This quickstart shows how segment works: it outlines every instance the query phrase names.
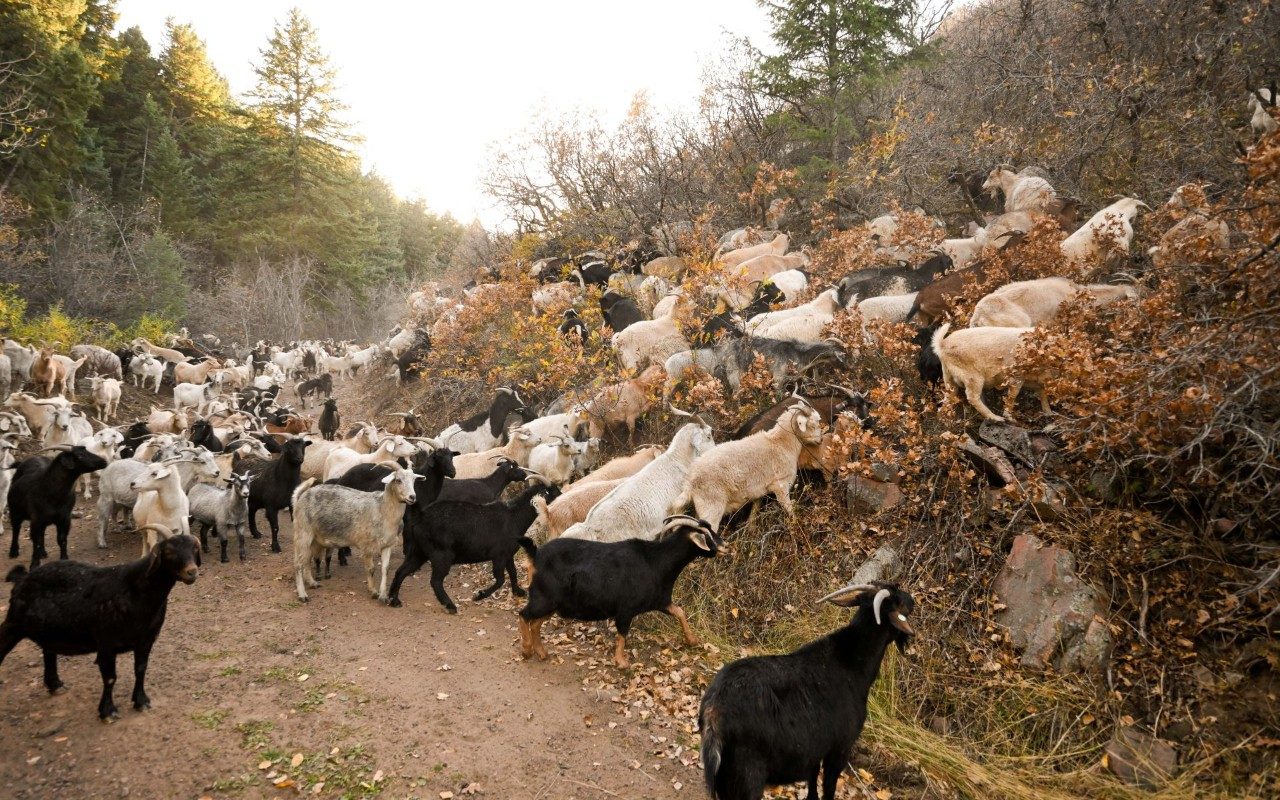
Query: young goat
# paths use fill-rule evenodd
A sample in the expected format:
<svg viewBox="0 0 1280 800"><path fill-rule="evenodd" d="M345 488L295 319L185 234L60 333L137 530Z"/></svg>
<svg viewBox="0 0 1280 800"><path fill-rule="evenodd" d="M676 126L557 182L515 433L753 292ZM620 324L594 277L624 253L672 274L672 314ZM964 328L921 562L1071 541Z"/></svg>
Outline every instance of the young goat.
<svg viewBox="0 0 1280 800"><path fill-rule="evenodd" d="M131 701L138 712L151 707L144 685L150 652L164 624L169 593L178 580L189 585L198 578L199 546L191 536L169 536L162 530L161 540L145 557L129 564L101 567L73 561L49 563L28 573L19 565L6 578L14 584L6 617L0 625L0 663L21 639L29 638L43 650L45 688L52 694L64 687L57 670L57 656L95 654L104 685L97 712L104 722L112 722L119 717L113 698L118 653L133 652L135 681Z"/></svg>
<svg viewBox="0 0 1280 800"><path fill-rule="evenodd" d="M536 495L552 500L559 496L559 489L535 484L507 502L497 501L481 505L455 501L438 501L430 507L430 514L413 507L407 512L404 535L405 561L397 568L390 590L390 606L400 607L399 591L404 579L418 570L428 559L431 564L431 586L437 598L449 613L456 614L458 609L446 592L443 583L453 565L491 562L494 584L474 594L473 601L484 600L502 587L506 576L510 576L513 595L524 596L514 565L514 553L521 547L532 557L537 550L525 533L536 517L531 501Z"/></svg>
<svg viewBox="0 0 1280 800"><path fill-rule="evenodd" d="M715 557L720 542L707 522L682 515L665 518L655 540L630 539L606 543L559 537L536 551L528 601L520 613L521 654L525 659L535 654L544 661L548 657L540 636L541 627L552 614L579 621L613 620L617 629L614 657L617 667L627 668L626 640L633 618L648 611L660 611L676 618L689 645L698 643L681 608L672 601L673 586L683 569L697 557Z"/></svg>
<svg viewBox="0 0 1280 800"><path fill-rule="evenodd" d="M232 473L226 481L227 487L222 489L206 484L196 484L191 487L188 497L192 519L200 524L200 542L202 552L208 552L208 531L212 526L220 541L220 561L226 564L229 560L227 551L230 534L234 533L238 537L239 560L246 561L245 536L248 518L248 500L250 492L251 476L246 472L240 474Z"/></svg>
<svg viewBox="0 0 1280 800"><path fill-rule="evenodd" d="M528 476L528 472L513 460L506 458L499 458L493 472L484 478L452 479L455 473L451 471L449 475L451 479L444 482L439 493L438 500L463 501L478 504L491 502L499 497L506 486L512 483L525 480Z"/></svg>
<svg viewBox="0 0 1280 800"><path fill-rule="evenodd" d="M844 627L787 655L744 658L722 667L706 691L700 707L701 754L708 795L716 800L760 800L767 786L807 781L810 800L834 800L839 776L847 765L865 723L868 692L876 679L887 647L895 642L902 651L914 633L907 619L915 607L913 598L892 584L849 585L819 600L858 609L852 620ZM819 770L822 774L822 794L817 791Z"/></svg>
<svg viewBox="0 0 1280 800"><path fill-rule="evenodd" d="M315 588L320 585L311 571L312 561L318 559L327 548L353 547L360 550L366 564L368 589L374 597L384 602L388 601L387 576L392 548L401 535L405 506L415 503L415 474L409 469L398 469L383 478L384 491L376 494L336 485L315 485L315 479L308 479L294 491L292 500L294 520L294 564L297 594L300 601L308 602L307 587ZM381 581L376 583L375 555L381 560Z"/></svg>

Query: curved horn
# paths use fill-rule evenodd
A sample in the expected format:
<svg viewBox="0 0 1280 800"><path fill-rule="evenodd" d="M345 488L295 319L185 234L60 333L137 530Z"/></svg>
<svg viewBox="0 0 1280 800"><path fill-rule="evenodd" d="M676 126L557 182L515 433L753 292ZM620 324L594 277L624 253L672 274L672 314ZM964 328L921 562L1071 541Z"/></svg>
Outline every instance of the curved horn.
<svg viewBox="0 0 1280 800"><path fill-rule="evenodd" d="M891 595L890 589L882 588L876 593L873 603L873 609L876 622L877 625L881 624L881 608L883 601Z"/></svg>
<svg viewBox="0 0 1280 800"><path fill-rule="evenodd" d="M867 591L875 591L880 588L869 584L862 584L860 585L849 585L841 588L819 599L817 603L829 602L842 597Z"/></svg>
<svg viewBox="0 0 1280 800"><path fill-rule="evenodd" d="M73 446L68 444L56 444L47 446L38 451L37 455L41 453L53 451L66 452L73 450Z"/></svg>

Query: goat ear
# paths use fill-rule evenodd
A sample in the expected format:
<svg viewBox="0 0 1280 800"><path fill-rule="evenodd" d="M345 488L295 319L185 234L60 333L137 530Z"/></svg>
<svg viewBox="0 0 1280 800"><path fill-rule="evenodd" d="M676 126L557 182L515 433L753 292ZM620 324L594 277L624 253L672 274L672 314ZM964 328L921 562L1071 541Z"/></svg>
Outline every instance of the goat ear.
<svg viewBox="0 0 1280 800"><path fill-rule="evenodd" d="M385 485L389 485L395 477L395 473L391 473L382 479L381 483Z"/></svg>
<svg viewBox="0 0 1280 800"><path fill-rule="evenodd" d="M687 534L690 541L699 548L707 552L713 552L713 546L706 532L702 530L692 530Z"/></svg>

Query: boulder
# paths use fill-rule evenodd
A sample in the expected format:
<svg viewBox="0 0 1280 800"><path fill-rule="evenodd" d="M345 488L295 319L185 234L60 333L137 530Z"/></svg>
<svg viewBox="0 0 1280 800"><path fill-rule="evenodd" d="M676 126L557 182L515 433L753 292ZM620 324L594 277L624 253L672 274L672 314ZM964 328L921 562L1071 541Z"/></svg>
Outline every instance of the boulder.
<svg viewBox="0 0 1280 800"><path fill-rule="evenodd" d="M1105 748L1108 769L1119 778L1129 783L1149 788L1157 788L1173 775L1177 766L1177 752L1171 744L1135 727L1119 728Z"/></svg>
<svg viewBox="0 0 1280 800"><path fill-rule="evenodd" d="M987 421L980 426L977 439L982 443L996 447L1015 460L1029 467L1035 467L1039 461L1028 430L1019 426L1007 423L998 423Z"/></svg>
<svg viewBox="0 0 1280 800"><path fill-rule="evenodd" d="M903 567L897 548L886 544L878 548L872 556L857 569L851 582L855 584L867 584L878 581L891 582L901 574Z"/></svg>
<svg viewBox="0 0 1280 800"><path fill-rule="evenodd" d="M1102 616L1107 606L1107 596L1081 579L1076 571L1074 556L1070 551L1046 544L1033 535L1018 535L1006 562L992 586L1004 608L996 613L995 621L1006 629L1009 641L1023 653L1022 664L1027 667L1041 669L1052 666L1064 672L1101 670L1106 664L1111 646L1110 630Z"/></svg>
<svg viewBox="0 0 1280 800"><path fill-rule="evenodd" d="M1000 449L992 446L982 446L967 437L959 446L961 453L976 467L984 474L991 485L998 488L1017 483L1017 477L1013 466Z"/></svg>
<svg viewBox="0 0 1280 800"><path fill-rule="evenodd" d="M876 513L898 506L902 499L902 493L896 484L855 475L848 479L846 485L846 505L848 509Z"/></svg>

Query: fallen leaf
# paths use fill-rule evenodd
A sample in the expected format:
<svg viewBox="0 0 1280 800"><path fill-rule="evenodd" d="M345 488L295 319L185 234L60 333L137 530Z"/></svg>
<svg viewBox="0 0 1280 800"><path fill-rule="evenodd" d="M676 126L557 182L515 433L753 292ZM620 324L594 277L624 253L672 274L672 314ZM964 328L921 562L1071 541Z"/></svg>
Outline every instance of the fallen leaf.
<svg viewBox="0 0 1280 800"><path fill-rule="evenodd" d="M296 768L302 763L304 759L304 755L300 752L294 754L290 761L290 765L292 768Z"/></svg>
<svg viewBox="0 0 1280 800"><path fill-rule="evenodd" d="M279 788L288 788L295 785L294 781L286 775L282 775L273 782L273 785Z"/></svg>
<svg viewBox="0 0 1280 800"><path fill-rule="evenodd" d="M451 800L455 797L453 793L449 791L443 791L439 793L439 797L443 800Z"/></svg>
<svg viewBox="0 0 1280 800"><path fill-rule="evenodd" d="M448 699L450 695L446 693L440 692L436 694L437 700L442 701Z"/></svg>
<svg viewBox="0 0 1280 800"><path fill-rule="evenodd" d="M37 755L27 759L26 763L29 765L33 765L37 763L41 760L42 756Z"/></svg>
<svg viewBox="0 0 1280 800"><path fill-rule="evenodd" d="M310 675L306 673L303 673L298 676L297 680L300 682L306 682L310 677Z"/></svg>
<svg viewBox="0 0 1280 800"><path fill-rule="evenodd" d="M268 760L264 760L258 763L258 770L265 770L271 767L272 761Z"/></svg>
<svg viewBox="0 0 1280 800"><path fill-rule="evenodd" d="M877 800L889 800L892 796L892 792L887 789L878 789L874 795Z"/></svg>
<svg viewBox="0 0 1280 800"><path fill-rule="evenodd" d="M311 790L313 794L320 794L326 784L322 781L320 781L313 785Z"/></svg>
<svg viewBox="0 0 1280 800"><path fill-rule="evenodd" d="M381 770L377 770L374 774L372 778L373 782L377 783L383 780L384 776L384 772Z"/></svg>

